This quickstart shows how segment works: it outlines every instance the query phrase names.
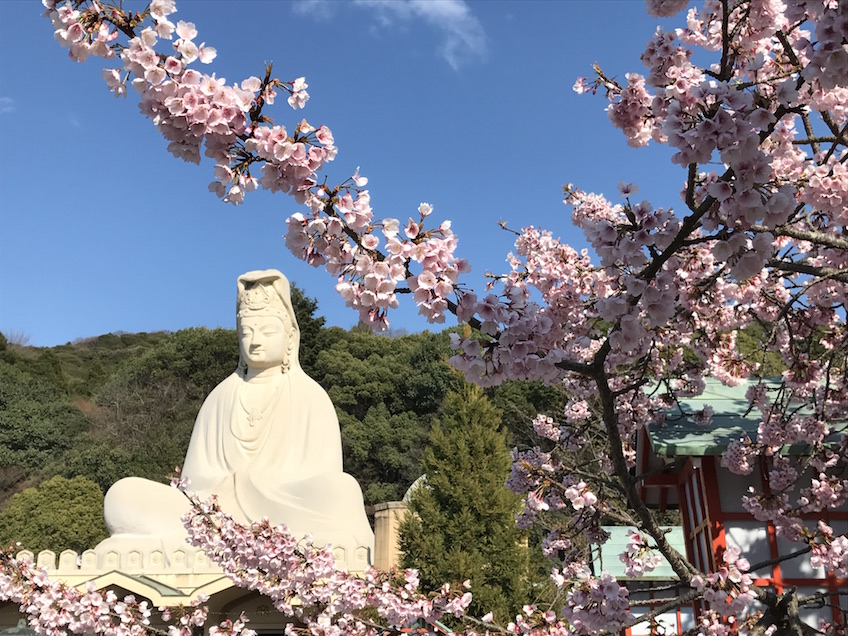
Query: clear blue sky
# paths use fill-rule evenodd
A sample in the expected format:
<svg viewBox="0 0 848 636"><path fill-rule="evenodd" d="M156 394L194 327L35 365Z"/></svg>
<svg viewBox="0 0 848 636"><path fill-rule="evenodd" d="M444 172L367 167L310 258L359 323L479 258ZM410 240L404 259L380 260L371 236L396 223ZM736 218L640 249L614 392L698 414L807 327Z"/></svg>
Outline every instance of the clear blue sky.
<svg viewBox="0 0 848 636"><path fill-rule="evenodd" d="M219 57L207 67L232 83L261 73L265 62L273 61L280 80L306 76L312 100L297 114L281 100L269 113L289 127L301 119L331 127L340 152L329 168L330 181L341 181L360 166L369 186L376 217L408 218L423 200L435 205L433 220L450 219L460 240L458 253L471 261L474 270L463 280L481 289L486 271L504 272L512 241L496 224L544 226L576 246L584 245L560 199L564 182L614 197L619 180L638 182L640 194L657 206L677 206L684 172L669 164L667 148L631 149L606 119L604 96L576 95L571 88L578 75L589 76L595 60L611 75L644 71L638 57L657 26L640 0L424 2L307 2L178 0L176 18L196 23L200 40L217 47ZM0 172L4 184L0 205L0 331L28 336L30 345L49 346L113 331L176 330L192 326L234 326L235 278L248 269L279 268L315 299L329 323L349 328L357 318L335 294L332 277L295 259L283 245L284 220L298 208L290 197L254 192L241 207L226 206L206 190L213 170L209 161L197 166L173 158L153 125L138 113L136 95L116 100L107 90L100 71L111 63L96 58L76 65L52 38L52 29L35 0L0 1ZM428 327L410 302L392 317L392 327L416 332Z"/></svg>

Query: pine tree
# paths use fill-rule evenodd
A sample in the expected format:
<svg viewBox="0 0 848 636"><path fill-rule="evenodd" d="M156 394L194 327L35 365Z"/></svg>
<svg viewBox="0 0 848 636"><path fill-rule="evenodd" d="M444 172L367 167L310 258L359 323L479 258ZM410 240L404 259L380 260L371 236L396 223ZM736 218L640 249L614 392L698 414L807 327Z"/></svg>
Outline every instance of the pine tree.
<svg viewBox="0 0 848 636"><path fill-rule="evenodd" d="M446 581L456 586L469 579L474 600L470 610L479 617L492 610L497 621L504 621L515 614L528 599L527 550L515 525L514 516L519 507L519 499L503 485L510 471L510 456L501 422L501 412L489 402L478 387L468 385L459 391L448 394L440 419L434 424L422 462L425 478L411 494L408 502L410 511L400 529L400 547L403 553L403 566L418 568L422 590L437 590Z"/></svg>
<svg viewBox="0 0 848 636"><path fill-rule="evenodd" d="M0 513L0 547L7 547L14 541L19 541L23 547L37 553L48 548L57 554L68 548L80 553L92 547L108 536L103 516L104 496L98 485L80 475L69 480L58 475L33 488L29 488L13 496L8 504Z"/></svg>

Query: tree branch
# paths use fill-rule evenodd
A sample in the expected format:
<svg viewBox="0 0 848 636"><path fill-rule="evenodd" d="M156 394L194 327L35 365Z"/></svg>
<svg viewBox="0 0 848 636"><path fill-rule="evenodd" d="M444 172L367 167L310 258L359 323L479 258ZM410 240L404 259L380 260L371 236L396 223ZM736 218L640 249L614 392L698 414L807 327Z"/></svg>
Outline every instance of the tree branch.
<svg viewBox="0 0 848 636"><path fill-rule="evenodd" d="M773 229L760 225L755 225L751 226L751 230L758 233L763 232L770 232L776 236L784 236L810 242L822 246L830 247L848 252L848 240L833 235L818 231L802 229L785 224Z"/></svg>
<svg viewBox="0 0 848 636"><path fill-rule="evenodd" d="M771 267L778 270L795 273L805 274L822 278L826 278L846 283L848 283L848 270L842 270L828 267L818 266L788 261L782 261L778 259L770 259L767 264Z"/></svg>
<svg viewBox="0 0 848 636"><path fill-rule="evenodd" d="M627 626L630 627L651 620L667 611L696 600L702 595L696 590L690 590L688 593L673 599L666 603L641 616Z"/></svg>
<svg viewBox="0 0 848 636"><path fill-rule="evenodd" d="M809 546L787 555L780 556L776 558L760 562L755 564L749 568L748 572L754 572L764 567L771 566L807 553L811 552L811 547Z"/></svg>
<svg viewBox="0 0 848 636"><path fill-rule="evenodd" d="M611 457L616 475L625 489L628 504L641 523L642 529L650 534L656 543L659 550L668 561L680 580L687 585L699 571L682 555L668 543L664 530L659 525L651 512L641 498L636 485L636 481L630 474L623 450L615 407L615 401L605 372L601 369L592 376L597 386L602 407L602 418L606 428Z"/></svg>

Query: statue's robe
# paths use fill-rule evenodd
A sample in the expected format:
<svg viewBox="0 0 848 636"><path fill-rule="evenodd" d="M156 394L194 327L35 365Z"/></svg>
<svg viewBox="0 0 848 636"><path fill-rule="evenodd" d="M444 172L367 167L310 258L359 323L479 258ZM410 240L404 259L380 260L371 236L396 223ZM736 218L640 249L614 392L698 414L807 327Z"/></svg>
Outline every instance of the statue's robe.
<svg viewBox="0 0 848 636"><path fill-rule="evenodd" d="M343 472L341 438L335 410L326 392L297 366L283 375L279 389L263 412L260 422L250 425L238 394L246 382L236 372L218 385L206 399L197 418L183 468L183 476L190 480L190 489L205 495L215 493L223 510L233 515L236 520L247 522L267 517L275 524L285 524L295 536L312 533L317 544L373 545L373 536L364 511L361 490L353 477Z"/></svg>
<svg viewBox="0 0 848 636"><path fill-rule="evenodd" d="M204 498L216 495L222 510L243 524L268 517L273 524L285 524L297 538L311 532L315 545L331 544L352 550L364 546L373 550L374 537L366 516L360 487L353 477L343 472L340 432L335 411L327 393L296 364L281 377L277 392L262 412L262 418L251 426L239 394L247 381L238 373L232 374L217 386L204 401L196 421L181 475L189 479L189 489ZM179 519L189 508L186 498L173 488L135 477L119 480L107 493L105 504L106 523L112 537L103 544L123 539L157 544L167 552L184 546L187 533Z"/></svg>

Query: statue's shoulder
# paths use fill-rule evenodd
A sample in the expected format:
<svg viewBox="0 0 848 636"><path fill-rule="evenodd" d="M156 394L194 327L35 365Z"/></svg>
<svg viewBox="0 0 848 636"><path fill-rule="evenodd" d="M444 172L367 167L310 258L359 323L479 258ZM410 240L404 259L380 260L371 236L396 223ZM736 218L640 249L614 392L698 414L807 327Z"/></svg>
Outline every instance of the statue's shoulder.
<svg viewBox="0 0 848 636"><path fill-rule="evenodd" d="M302 370L302 369L296 372L296 388L294 389L302 398L307 399L312 403L332 406L329 396L326 391L319 383L309 376Z"/></svg>
<svg viewBox="0 0 848 636"><path fill-rule="evenodd" d="M217 393L221 393L229 390L234 384L238 384L242 379L238 372L234 371L217 385L215 387L209 394L209 398Z"/></svg>
<svg viewBox="0 0 848 636"><path fill-rule="evenodd" d="M204 406L217 403L232 392L235 384L236 386L241 380L241 378L237 372L233 372L217 385L213 389L205 398L203 404Z"/></svg>
<svg viewBox="0 0 848 636"><path fill-rule="evenodd" d="M296 375L298 384L300 386L305 390L311 392L319 392L325 394L327 393L320 384L302 370L299 370Z"/></svg>

